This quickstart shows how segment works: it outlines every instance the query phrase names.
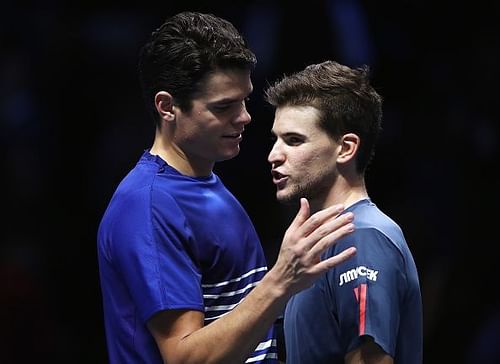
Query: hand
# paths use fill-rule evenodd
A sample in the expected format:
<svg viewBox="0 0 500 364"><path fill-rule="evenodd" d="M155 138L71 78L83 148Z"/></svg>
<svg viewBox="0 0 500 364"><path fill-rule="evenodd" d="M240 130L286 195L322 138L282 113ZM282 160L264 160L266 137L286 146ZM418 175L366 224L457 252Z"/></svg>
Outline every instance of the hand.
<svg viewBox="0 0 500 364"><path fill-rule="evenodd" d="M340 239L354 231L353 216L351 212L339 215L345 208L341 205L335 205L317 212L311 216L308 200L303 197L300 201L300 208L295 218L285 233L276 263L269 273L276 274L275 278L277 283L290 295L310 286L321 274L353 256L357 252L354 247L349 248L334 256L321 261L321 254Z"/></svg>

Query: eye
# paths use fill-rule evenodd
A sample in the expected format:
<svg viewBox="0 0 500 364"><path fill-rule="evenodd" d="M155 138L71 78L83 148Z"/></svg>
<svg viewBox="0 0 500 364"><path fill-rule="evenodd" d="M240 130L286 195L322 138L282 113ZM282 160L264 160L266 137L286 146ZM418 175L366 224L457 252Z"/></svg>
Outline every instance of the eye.
<svg viewBox="0 0 500 364"><path fill-rule="evenodd" d="M216 103L210 106L210 108L213 112L220 113L231 112L232 109L236 112L241 109L241 107L247 108L246 107L246 102L250 101L248 96L247 98L243 99L240 101L232 101L226 102Z"/></svg>
<svg viewBox="0 0 500 364"><path fill-rule="evenodd" d="M288 145L295 146L302 144L304 142L303 138L296 136L290 136L286 138L286 142Z"/></svg>
<svg viewBox="0 0 500 364"><path fill-rule="evenodd" d="M217 112L222 112L227 110L230 109L230 108L232 104L216 104L212 106L212 109Z"/></svg>

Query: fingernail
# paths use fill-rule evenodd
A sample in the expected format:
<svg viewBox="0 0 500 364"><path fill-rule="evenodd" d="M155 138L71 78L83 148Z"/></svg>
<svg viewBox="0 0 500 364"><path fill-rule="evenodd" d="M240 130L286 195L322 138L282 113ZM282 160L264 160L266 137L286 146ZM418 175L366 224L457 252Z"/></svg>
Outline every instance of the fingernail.
<svg viewBox="0 0 500 364"><path fill-rule="evenodd" d="M343 211L345 207L342 205L338 205L335 207L335 211L340 212L342 212Z"/></svg>
<svg viewBox="0 0 500 364"><path fill-rule="evenodd" d="M346 219L351 220L355 219L354 218L354 214L352 212L348 212L344 214L346 218Z"/></svg>

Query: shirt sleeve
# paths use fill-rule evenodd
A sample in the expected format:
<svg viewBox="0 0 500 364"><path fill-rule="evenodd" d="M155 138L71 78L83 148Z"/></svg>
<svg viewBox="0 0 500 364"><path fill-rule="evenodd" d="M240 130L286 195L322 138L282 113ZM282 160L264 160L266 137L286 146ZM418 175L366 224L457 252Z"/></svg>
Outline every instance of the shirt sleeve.
<svg viewBox="0 0 500 364"><path fill-rule="evenodd" d="M336 308L341 335L341 341L347 353L360 345L362 336L366 335L371 336L374 340L385 352L394 357L400 317L400 304L405 287L404 262L402 254L386 235L373 228L363 228L356 231L346 239L336 244L334 254L338 253L348 247L353 246L357 247L357 254L351 259L336 267L328 273L328 282L332 303Z"/></svg>
<svg viewBox="0 0 500 364"><path fill-rule="evenodd" d="M145 323L153 314L166 309L183 309L204 310L203 299L201 288L201 276L195 262L189 254L189 245L192 240L192 235L183 213L169 193L152 191L147 188L134 194L128 198L126 206L122 207L120 215L113 230L116 236L113 255L115 260L115 265L122 275L124 279L141 318Z"/></svg>

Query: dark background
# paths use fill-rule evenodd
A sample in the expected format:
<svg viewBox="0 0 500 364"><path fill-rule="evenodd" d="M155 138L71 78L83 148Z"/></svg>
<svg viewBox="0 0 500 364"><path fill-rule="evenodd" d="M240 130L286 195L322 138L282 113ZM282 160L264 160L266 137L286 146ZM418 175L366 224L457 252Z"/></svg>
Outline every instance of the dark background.
<svg viewBox="0 0 500 364"><path fill-rule="evenodd" d="M107 363L96 252L96 231L101 216L116 185L153 140L153 127L143 105L135 69L139 48L166 17L182 10L199 10L223 16L240 28L260 60L253 77L255 91L248 106L254 121L247 128L239 157L215 166L220 176L243 204L256 225L271 266L291 215L276 203L267 160L272 112L262 100L262 89L279 76L330 58L351 66L370 65L374 87L384 96L384 130L374 161L366 176L370 197L402 226L419 269L424 305L425 363L500 363L500 313L498 289L498 239L492 228L498 219L499 84L499 10L493 2L442 2L408 1L390 2L345 0L300 2L294 5L287 1L211 2L182 1L157 3L144 1L134 6L108 1L86 1L4 2L0 11L0 115L2 215L0 262L0 363Z"/></svg>

